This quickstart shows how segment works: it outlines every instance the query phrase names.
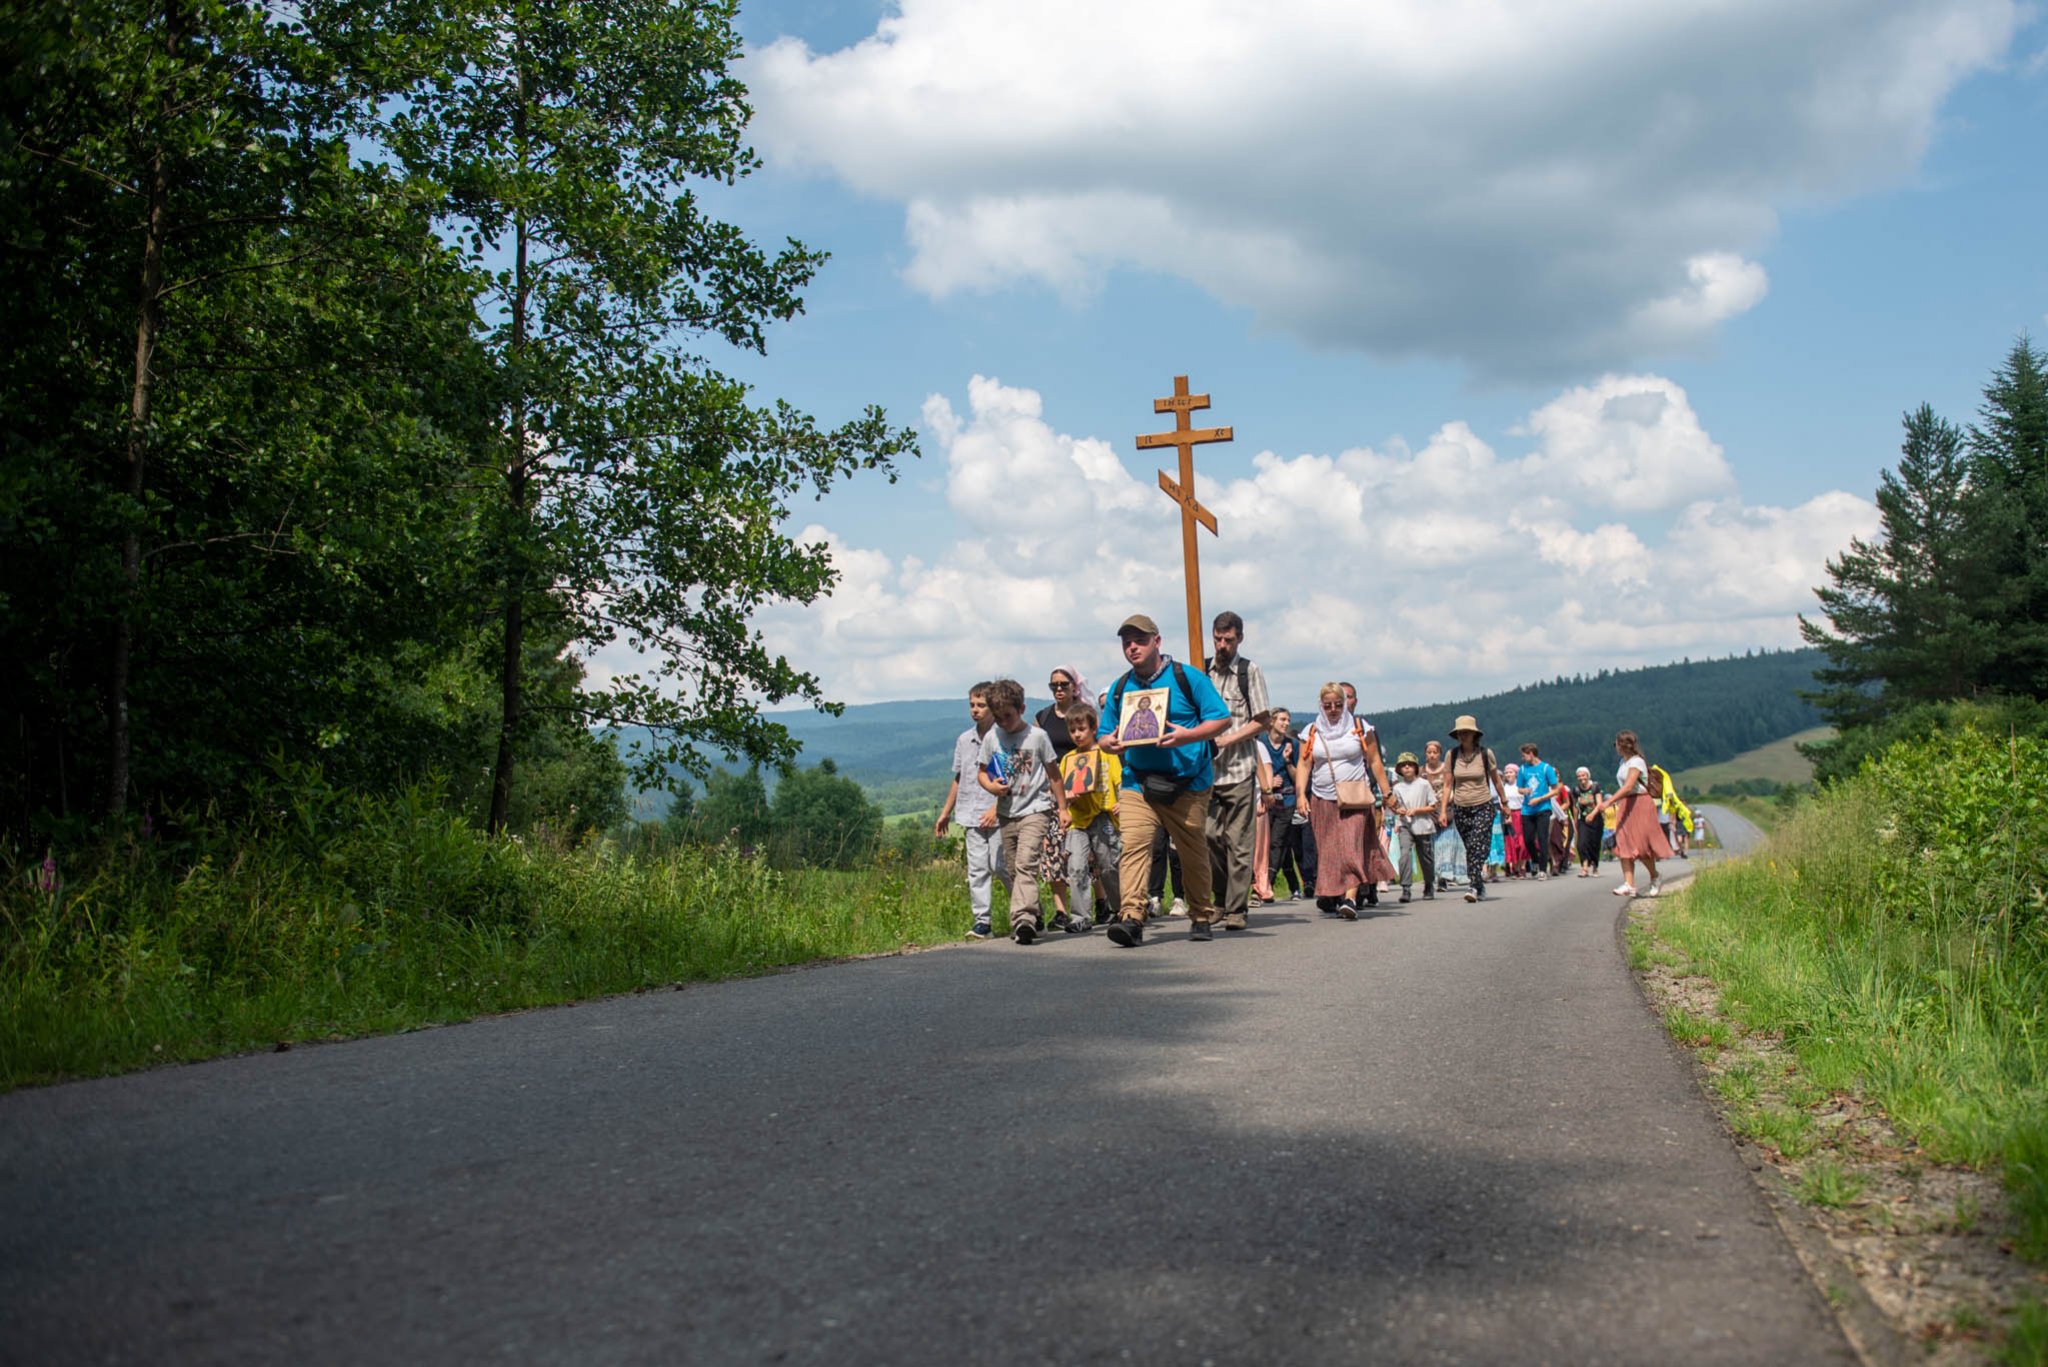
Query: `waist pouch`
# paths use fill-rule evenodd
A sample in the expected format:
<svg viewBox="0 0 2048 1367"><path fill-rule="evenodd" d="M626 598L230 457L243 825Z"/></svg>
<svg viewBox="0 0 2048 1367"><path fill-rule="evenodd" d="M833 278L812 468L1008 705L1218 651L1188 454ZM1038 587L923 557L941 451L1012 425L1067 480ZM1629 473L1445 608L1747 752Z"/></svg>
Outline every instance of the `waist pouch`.
<svg viewBox="0 0 2048 1367"><path fill-rule="evenodd" d="M1141 774L1139 780L1140 790L1148 802L1166 804L1172 803L1189 790L1191 779L1164 772L1148 771Z"/></svg>

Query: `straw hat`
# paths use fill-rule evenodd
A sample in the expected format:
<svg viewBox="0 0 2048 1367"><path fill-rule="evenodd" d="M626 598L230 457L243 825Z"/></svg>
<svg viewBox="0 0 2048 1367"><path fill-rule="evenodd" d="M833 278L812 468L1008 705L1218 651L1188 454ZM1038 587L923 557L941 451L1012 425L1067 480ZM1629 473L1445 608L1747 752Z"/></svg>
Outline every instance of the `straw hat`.
<svg viewBox="0 0 2048 1367"><path fill-rule="evenodd" d="M1463 732L1468 730L1473 732L1475 741L1483 738L1483 732L1479 727L1475 717L1469 714L1458 716L1448 734L1455 740Z"/></svg>

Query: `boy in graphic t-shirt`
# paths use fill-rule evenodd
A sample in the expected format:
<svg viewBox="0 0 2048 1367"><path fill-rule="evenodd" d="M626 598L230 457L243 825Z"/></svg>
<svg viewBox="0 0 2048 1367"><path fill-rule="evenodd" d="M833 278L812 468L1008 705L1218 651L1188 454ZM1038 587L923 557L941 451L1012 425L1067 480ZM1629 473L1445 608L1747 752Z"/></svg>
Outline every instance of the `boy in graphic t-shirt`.
<svg viewBox="0 0 2048 1367"><path fill-rule="evenodd" d="M1057 772L1055 751L1047 734L1024 717L1024 695L1021 683L1003 678L990 685L989 701L994 723L983 738L977 780L983 789L996 797L1003 856L1012 873L1010 917L1013 938L1020 944L1031 944L1040 932L1039 880L1043 872L1041 851L1056 811L1063 824L1066 816L1066 797L1052 777Z"/></svg>
<svg viewBox="0 0 2048 1367"><path fill-rule="evenodd" d="M1065 868L1071 886L1072 913L1061 928L1070 933L1085 933L1092 925L1106 923L1120 905L1120 877L1121 846L1116 799L1122 776L1121 759L1097 748L1095 733L1100 717L1096 709L1084 703L1075 706L1067 719L1075 748L1060 760L1060 788L1066 798ZM1104 901L1094 912L1091 864L1103 881Z"/></svg>

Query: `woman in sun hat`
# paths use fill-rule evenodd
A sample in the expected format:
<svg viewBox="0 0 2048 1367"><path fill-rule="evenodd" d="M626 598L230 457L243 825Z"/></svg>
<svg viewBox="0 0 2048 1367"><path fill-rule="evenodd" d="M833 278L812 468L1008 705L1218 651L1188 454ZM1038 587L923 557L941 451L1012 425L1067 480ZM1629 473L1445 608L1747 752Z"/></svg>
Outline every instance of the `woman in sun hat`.
<svg viewBox="0 0 2048 1367"><path fill-rule="evenodd" d="M1483 735L1474 716L1468 714L1457 717L1448 734L1455 743L1446 760L1449 783L1447 803L1451 819L1465 845L1469 881L1464 900L1474 903L1485 899L1485 876L1496 814L1507 806L1504 788L1491 751L1481 746Z"/></svg>
<svg viewBox="0 0 2048 1367"><path fill-rule="evenodd" d="M1646 895L1656 898L1661 890L1656 860L1671 858L1672 852L1658 821L1658 798L1650 792L1649 765L1642 755L1634 732L1625 730L1616 734L1615 749L1622 762L1617 775L1617 791L1597 806L1596 813L1614 807L1618 811L1614 848L1622 867L1623 882L1612 890L1617 896L1635 896L1633 865L1638 859L1644 864L1649 880Z"/></svg>

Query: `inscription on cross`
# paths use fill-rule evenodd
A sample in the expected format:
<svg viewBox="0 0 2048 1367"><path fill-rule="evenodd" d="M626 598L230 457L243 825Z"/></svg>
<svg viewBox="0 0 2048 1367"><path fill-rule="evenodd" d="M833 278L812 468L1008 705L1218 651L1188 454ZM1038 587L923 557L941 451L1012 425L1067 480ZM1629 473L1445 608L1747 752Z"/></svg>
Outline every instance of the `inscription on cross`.
<svg viewBox="0 0 2048 1367"><path fill-rule="evenodd" d="M1178 448L1178 481L1161 471L1158 475L1159 487L1181 507L1185 582L1190 643L1188 658L1198 667L1205 667L1206 655L1200 592L1197 522L1214 536L1218 531L1215 518L1195 497L1193 453L1194 445L1234 440L1232 427L1192 428L1190 413L1210 407L1209 395L1190 393L1188 376L1175 376L1173 396L1153 400L1155 413L1173 412L1176 422L1175 431L1140 435L1136 439L1140 450L1171 446Z"/></svg>

